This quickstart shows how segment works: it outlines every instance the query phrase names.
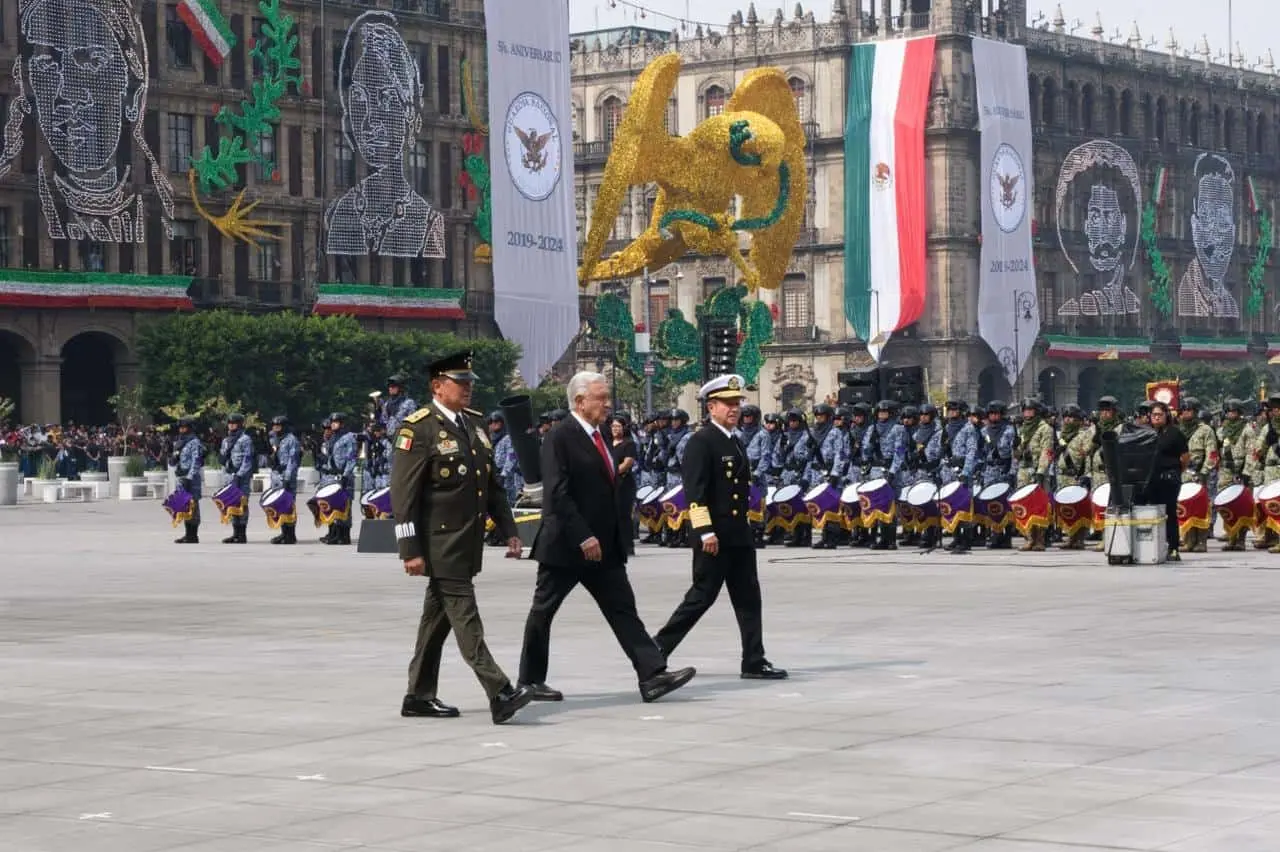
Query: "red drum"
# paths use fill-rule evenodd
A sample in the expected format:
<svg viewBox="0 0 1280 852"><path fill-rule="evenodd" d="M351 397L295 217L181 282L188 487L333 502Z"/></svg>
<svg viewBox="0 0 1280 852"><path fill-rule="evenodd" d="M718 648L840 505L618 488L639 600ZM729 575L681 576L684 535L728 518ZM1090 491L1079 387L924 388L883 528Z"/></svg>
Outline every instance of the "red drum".
<svg viewBox="0 0 1280 852"><path fill-rule="evenodd" d="M1209 530L1211 516L1211 503L1206 487L1198 483L1182 483L1177 504L1177 515L1180 535L1184 536L1190 529Z"/></svg>
<svg viewBox="0 0 1280 852"><path fill-rule="evenodd" d="M659 500L665 522L670 530L679 531L687 519L688 515L688 502L681 485L676 485L660 495Z"/></svg>
<svg viewBox="0 0 1280 852"><path fill-rule="evenodd" d="M960 524L974 522L972 490L966 485L958 481L954 481L943 486L938 495L938 505L943 530L949 534L953 534Z"/></svg>
<svg viewBox="0 0 1280 852"><path fill-rule="evenodd" d="M938 500L938 488L931 482L921 482L909 487L905 494L905 502L912 512L916 530L922 532L940 525L941 516Z"/></svg>
<svg viewBox="0 0 1280 852"><path fill-rule="evenodd" d="M1215 509L1222 518L1226 535L1232 537L1251 528L1254 523L1255 504L1252 491L1241 484L1231 484L1221 489L1215 497L1213 503Z"/></svg>
<svg viewBox="0 0 1280 852"><path fill-rule="evenodd" d="M774 494L769 525L782 529L787 532L792 532L798 525L807 525L809 521L800 485L792 485L780 486Z"/></svg>
<svg viewBox="0 0 1280 852"><path fill-rule="evenodd" d="M1262 509L1267 530L1280 534L1280 481L1258 487L1255 494L1255 501Z"/></svg>
<svg viewBox="0 0 1280 852"><path fill-rule="evenodd" d="M1054 497L1057 525L1063 535L1070 537L1092 528L1094 521L1094 511L1088 490L1082 486L1070 485L1059 489Z"/></svg>
<svg viewBox="0 0 1280 852"><path fill-rule="evenodd" d="M813 487L804 497L805 507L813 529L818 530L823 529L828 522L836 526L841 525L841 516L839 510L840 496L833 486L824 482Z"/></svg>
<svg viewBox="0 0 1280 852"><path fill-rule="evenodd" d="M1110 497L1111 483L1104 483L1095 488L1091 498L1093 521L1093 528L1095 532L1102 532L1105 527L1105 516Z"/></svg>
<svg viewBox="0 0 1280 852"><path fill-rule="evenodd" d="M1026 536L1033 530L1047 528L1053 519L1053 506L1047 489L1035 483L1031 483L1016 490L1009 498L1009 503L1017 530L1021 535Z"/></svg>
<svg viewBox="0 0 1280 852"><path fill-rule="evenodd" d="M863 524L861 518L861 507L857 496L858 483L853 483L845 488L841 495L841 508L846 528L852 530L862 528Z"/></svg>
<svg viewBox="0 0 1280 852"><path fill-rule="evenodd" d="M859 503L864 524L868 526L878 523L896 523L896 497L894 488L888 480L883 478L877 478L858 485Z"/></svg>
<svg viewBox="0 0 1280 852"><path fill-rule="evenodd" d="M984 488L980 491L975 502L975 515L990 531L1003 532L1011 520L1008 499L1010 487L1007 482L999 482Z"/></svg>

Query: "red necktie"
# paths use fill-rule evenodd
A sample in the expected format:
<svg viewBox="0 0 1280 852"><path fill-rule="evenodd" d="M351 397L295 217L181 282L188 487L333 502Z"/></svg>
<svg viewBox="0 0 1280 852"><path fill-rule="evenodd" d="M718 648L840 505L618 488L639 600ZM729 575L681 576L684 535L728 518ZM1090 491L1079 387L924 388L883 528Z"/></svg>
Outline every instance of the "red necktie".
<svg viewBox="0 0 1280 852"><path fill-rule="evenodd" d="M593 432L593 437L595 445L598 451L603 458L611 480L614 476L612 461L611 457L598 430Z"/></svg>

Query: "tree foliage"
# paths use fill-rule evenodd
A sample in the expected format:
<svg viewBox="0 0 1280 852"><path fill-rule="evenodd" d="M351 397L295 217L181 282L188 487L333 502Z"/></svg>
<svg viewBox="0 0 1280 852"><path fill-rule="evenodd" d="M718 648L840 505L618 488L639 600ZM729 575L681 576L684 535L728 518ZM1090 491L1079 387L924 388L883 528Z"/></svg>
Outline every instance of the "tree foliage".
<svg viewBox="0 0 1280 852"><path fill-rule="evenodd" d="M1218 408L1228 399L1257 400L1260 384L1268 378L1265 366L1253 363L1216 363L1207 361L1160 362L1159 361L1129 361L1111 362L1101 366L1103 393L1114 395L1126 410L1138 400L1146 398L1146 383L1172 379L1180 379L1183 395L1195 396L1203 405Z"/></svg>
<svg viewBox="0 0 1280 852"><path fill-rule="evenodd" d="M367 409L370 391L385 389L386 377L400 371L411 377L408 390L421 404L429 398L427 367L435 359L469 347L474 353L474 369L478 376L472 406L488 411L507 393L519 354L516 344L498 340L465 340L452 334L415 331L394 334L366 331L354 318L304 316L287 312L254 317L221 310L161 317L139 330L138 348L144 376L144 402L151 411L175 405L191 410L216 397L239 401L247 412L258 412L265 418L283 413L299 424L316 423L331 411L340 410L355 418Z"/></svg>

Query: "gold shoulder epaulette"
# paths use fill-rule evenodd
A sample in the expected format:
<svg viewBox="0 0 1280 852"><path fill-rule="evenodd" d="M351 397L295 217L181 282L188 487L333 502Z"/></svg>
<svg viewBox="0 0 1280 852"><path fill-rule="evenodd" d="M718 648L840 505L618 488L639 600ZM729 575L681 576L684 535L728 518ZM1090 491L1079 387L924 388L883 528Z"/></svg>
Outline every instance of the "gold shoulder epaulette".
<svg viewBox="0 0 1280 852"><path fill-rule="evenodd" d="M405 417L403 422L412 423L416 423L420 421L430 414L431 410L430 407L424 407L418 409L409 415Z"/></svg>
<svg viewBox="0 0 1280 852"><path fill-rule="evenodd" d="M466 413L475 417L484 417L483 413L477 410L472 409L468 408L464 408L463 411Z"/></svg>

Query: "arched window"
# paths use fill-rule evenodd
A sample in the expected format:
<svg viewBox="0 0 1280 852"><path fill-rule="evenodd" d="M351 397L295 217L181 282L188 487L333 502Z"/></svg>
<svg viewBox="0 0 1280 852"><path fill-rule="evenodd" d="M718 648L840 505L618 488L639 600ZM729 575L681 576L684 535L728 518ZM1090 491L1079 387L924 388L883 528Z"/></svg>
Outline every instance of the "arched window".
<svg viewBox="0 0 1280 852"><path fill-rule="evenodd" d="M603 138L605 142L611 143L614 139L622 120L623 108L621 100L615 96L610 96L602 103L602 118Z"/></svg>
<svg viewBox="0 0 1280 852"><path fill-rule="evenodd" d="M807 98L806 94L807 88L805 81L798 77L793 76L789 80L789 84L791 92L796 104L797 113L801 122L811 120L807 110Z"/></svg>
<svg viewBox="0 0 1280 852"><path fill-rule="evenodd" d="M1040 87L1038 78L1033 75L1029 75L1028 79L1029 101L1030 113L1029 120L1033 127L1042 122L1043 120L1039 115L1037 111L1040 107Z"/></svg>
<svg viewBox="0 0 1280 852"><path fill-rule="evenodd" d="M1233 151L1236 143L1236 115L1234 110L1227 108L1224 113L1223 123L1222 148L1228 151Z"/></svg>
<svg viewBox="0 0 1280 852"><path fill-rule="evenodd" d="M1091 85L1087 85L1083 88L1081 101L1082 113L1081 117L1082 121L1082 129L1087 132L1094 132L1096 127L1095 106L1095 94L1094 89Z"/></svg>
<svg viewBox="0 0 1280 852"><path fill-rule="evenodd" d="M1267 138L1269 123L1267 116L1263 113L1259 113L1256 121L1255 134L1254 153L1260 155L1264 155L1268 153Z"/></svg>
<svg viewBox="0 0 1280 852"><path fill-rule="evenodd" d="M704 97L705 111L704 117L709 118L723 113L727 99L725 90L719 86L710 86L705 90Z"/></svg>
<svg viewBox="0 0 1280 852"><path fill-rule="evenodd" d="M1158 138L1155 123L1155 113L1151 96L1148 94L1143 94L1141 102L1141 117L1145 138L1152 139Z"/></svg>
<svg viewBox="0 0 1280 852"><path fill-rule="evenodd" d="M1119 133L1124 136L1133 136L1133 94L1127 89L1122 92L1120 100L1119 117Z"/></svg>
<svg viewBox="0 0 1280 852"><path fill-rule="evenodd" d="M784 384L781 391L781 409L785 411L791 408L804 408L806 400L806 389L804 384L796 382Z"/></svg>
<svg viewBox="0 0 1280 852"><path fill-rule="evenodd" d="M1165 99L1162 97L1157 100L1153 137L1160 141L1165 141L1167 130L1167 107Z"/></svg>
<svg viewBox="0 0 1280 852"><path fill-rule="evenodd" d="M1045 79L1041 100L1041 122L1047 126L1052 127L1057 124L1057 100L1056 85L1053 79Z"/></svg>

